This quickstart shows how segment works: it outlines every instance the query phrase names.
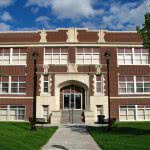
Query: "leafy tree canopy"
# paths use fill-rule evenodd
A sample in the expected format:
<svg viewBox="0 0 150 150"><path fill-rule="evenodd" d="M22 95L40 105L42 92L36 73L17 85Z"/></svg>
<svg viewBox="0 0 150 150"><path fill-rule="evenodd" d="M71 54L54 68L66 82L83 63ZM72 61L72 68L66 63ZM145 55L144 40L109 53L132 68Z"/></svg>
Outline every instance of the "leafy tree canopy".
<svg viewBox="0 0 150 150"><path fill-rule="evenodd" d="M145 16L145 23L143 24L143 28L137 27L137 31L139 35L143 38L143 44L145 48L150 48L150 13L146 13Z"/></svg>

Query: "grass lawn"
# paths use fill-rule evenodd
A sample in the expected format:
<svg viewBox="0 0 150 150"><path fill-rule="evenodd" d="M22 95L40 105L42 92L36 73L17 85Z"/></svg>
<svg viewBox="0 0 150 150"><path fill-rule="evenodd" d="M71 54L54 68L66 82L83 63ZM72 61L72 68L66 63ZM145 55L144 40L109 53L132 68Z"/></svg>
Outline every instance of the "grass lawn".
<svg viewBox="0 0 150 150"><path fill-rule="evenodd" d="M89 132L95 140L103 150L150 150L150 122L143 122L135 123L127 122L125 123L117 123L113 125L112 130L113 131L108 132L107 129L107 127L89 127L87 128Z"/></svg>
<svg viewBox="0 0 150 150"><path fill-rule="evenodd" d="M37 131L30 131L31 126L30 125L29 123L23 123L5 122L0 122L0 150L39 150L48 140L53 134L56 131L57 127L49 127L45 128L43 127L39 127L38 126Z"/></svg>

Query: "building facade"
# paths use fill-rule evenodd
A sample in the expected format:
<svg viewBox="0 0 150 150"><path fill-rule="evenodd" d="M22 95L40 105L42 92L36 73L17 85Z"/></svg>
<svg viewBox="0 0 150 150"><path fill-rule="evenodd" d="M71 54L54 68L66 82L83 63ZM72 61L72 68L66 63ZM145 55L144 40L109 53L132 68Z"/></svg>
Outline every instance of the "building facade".
<svg viewBox="0 0 150 150"><path fill-rule="evenodd" d="M33 74L34 76L33 60L32 56L33 52L38 52L37 65L37 91L36 112L37 118L44 118L53 124L66 123L92 123L97 122L97 115L103 115L108 118L107 73L106 62L104 54L108 49L111 55L110 62L110 93L111 117L115 118L119 121L150 121L150 53L149 49L144 49L142 43L142 39L138 36L136 32L126 31L89 30L88 29L64 28L64 29L32 31L2 32L0 34L0 121L28 121L29 118L32 117L34 81Z"/></svg>

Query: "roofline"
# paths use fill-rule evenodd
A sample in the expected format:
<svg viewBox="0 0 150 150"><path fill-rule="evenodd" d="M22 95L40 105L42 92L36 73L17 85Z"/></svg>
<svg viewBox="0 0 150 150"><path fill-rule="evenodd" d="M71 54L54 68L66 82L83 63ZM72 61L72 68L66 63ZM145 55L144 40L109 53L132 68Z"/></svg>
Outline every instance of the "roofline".
<svg viewBox="0 0 150 150"><path fill-rule="evenodd" d="M51 30L44 30L46 29L41 30L37 30L23 31L19 30L21 31L10 31L12 30L8 31L0 31L0 33L37 33L43 31L50 32L62 30L66 30L74 28L74 29L79 30L84 30L94 32L99 32L100 30L105 32L108 33L137 33L137 31L113 31L100 29L96 30L97 29L93 30L95 29L91 30L93 29L83 28L78 28L72 27L70 28L58 28Z"/></svg>

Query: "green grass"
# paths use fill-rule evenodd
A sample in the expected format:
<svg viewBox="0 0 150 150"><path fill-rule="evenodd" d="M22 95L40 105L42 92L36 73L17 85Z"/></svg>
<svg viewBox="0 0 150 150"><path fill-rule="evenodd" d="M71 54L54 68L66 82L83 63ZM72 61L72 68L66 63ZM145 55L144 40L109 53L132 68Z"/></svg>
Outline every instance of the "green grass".
<svg viewBox="0 0 150 150"><path fill-rule="evenodd" d="M114 124L111 131L109 132L107 131L107 127L89 127L87 128L89 132L98 144L103 150L150 150L150 122L145 122L133 123L130 122L126 123L118 123Z"/></svg>
<svg viewBox="0 0 150 150"><path fill-rule="evenodd" d="M39 150L48 140L53 134L56 131L57 127L49 127L45 128L43 127L39 127L38 126L37 131L30 131L31 126L30 125L29 123L24 123L0 122L0 150Z"/></svg>

